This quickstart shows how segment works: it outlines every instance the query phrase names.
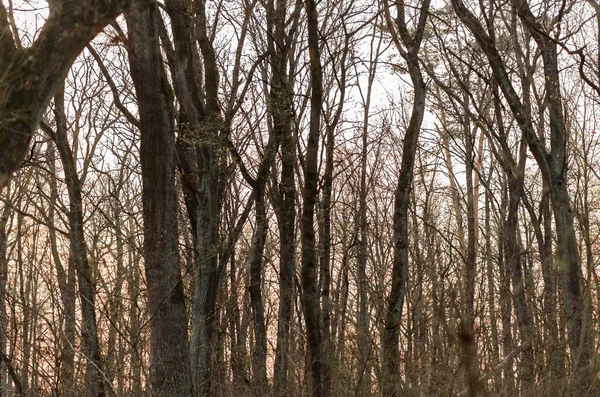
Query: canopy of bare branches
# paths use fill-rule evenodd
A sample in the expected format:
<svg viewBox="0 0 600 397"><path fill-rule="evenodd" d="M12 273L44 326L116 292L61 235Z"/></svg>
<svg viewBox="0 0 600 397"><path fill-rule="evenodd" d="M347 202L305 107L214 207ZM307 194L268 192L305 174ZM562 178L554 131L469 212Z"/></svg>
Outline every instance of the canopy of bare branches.
<svg viewBox="0 0 600 397"><path fill-rule="evenodd" d="M259 0L0 0L0 397L25 396L236 396L491 396L600 395L600 91L600 4L595 0L437 0Z"/></svg>

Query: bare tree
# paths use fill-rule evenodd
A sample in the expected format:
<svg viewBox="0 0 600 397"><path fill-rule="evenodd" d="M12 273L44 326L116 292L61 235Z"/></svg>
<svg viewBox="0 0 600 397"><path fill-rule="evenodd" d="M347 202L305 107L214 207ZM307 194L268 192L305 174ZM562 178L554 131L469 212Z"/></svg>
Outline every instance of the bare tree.
<svg viewBox="0 0 600 397"><path fill-rule="evenodd" d="M421 5L414 33L409 32L406 17L406 8L404 2L397 3L395 24L391 20L389 4L385 4L384 11L396 48L406 61L414 91L413 107L410 122L405 133L403 141L401 166L395 196L394 219L394 263L392 273L392 288L388 297L384 331L382 337L383 353L382 372L382 393L386 396L397 396L401 395L400 384L395 380L399 371L399 345L400 325L408 278L408 214L410 193L413 180L413 172L418 139L425 110L425 103L426 87L419 62L419 51L422 42L428 16L430 1L425 0Z"/></svg>
<svg viewBox="0 0 600 397"><path fill-rule="evenodd" d="M192 388L189 361L186 306L180 267L178 244L177 197L175 182L175 165L174 110L173 99L167 80L159 45L158 24L159 14L156 4L134 6L126 15L129 34L128 45L131 73L136 89L140 114L140 159L142 170L142 197L144 221L144 253L150 318L151 338L149 392L155 396L190 395Z"/></svg>

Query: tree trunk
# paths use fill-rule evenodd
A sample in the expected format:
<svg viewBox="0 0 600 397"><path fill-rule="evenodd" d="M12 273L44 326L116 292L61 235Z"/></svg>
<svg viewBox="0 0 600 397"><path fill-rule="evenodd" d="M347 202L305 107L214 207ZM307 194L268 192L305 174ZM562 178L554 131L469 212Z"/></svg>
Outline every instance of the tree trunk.
<svg viewBox="0 0 600 397"><path fill-rule="evenodd" d="M329 363L322 363L322 333L319 316L319 301L316 277L316 263L314 217L314 209L317 198L318 160L318 144L320 133L321 119L321 109L323 100L322 71L319 46L318 17L315 0L306 0L306 6L308 37L308 48L310 59L311 93L310 106L310 125L305 160L303 200L301 223L302 245L301 271L303 292L302 300L306 325L306 339L310 355L311 385L309 396L320 397L324 395L323 384L323 366Z"/></svg>
<svg viewBox="0 0 600 397"><path fill-rule="evenodd" d="M129 34L129 46L130 68L136 91L140 116L140 130L141 134L140 155L142 170L142 195L144 226L144 253L151 329L149 394L153 396L188 396L191 392L187 329L187 318L178 251L178 229L177 225L178 203L175 181L174 108L160 51L157 29L158 7L154 4L136 7L126 14Z"/></svg>
<svg viewBox="0 0 600 397"><path fill-rule="evenodd" d="M64 91L62 86L55 97L55 108L54 112L57 126L55 137L56 144L63 167L69 198L69 208L68 215L70 234L70 252L69 259L70 265L76 272L81 304L82 320L81 332L83 354L87 362L86 373L86 383L91 396L103 396L107 393L104 379L103 366L99 343L97 322L95 310L95 278L90 267L84 233L84 221L82 191L82 185L77 170L76 160L69 144L67 136L67 124L64 106Z"/></svg>
<svg viewBox="0 0 600 397"><path fill-rule="evenodd" d="M419 16L418 24L413 37L409 33L406 25L405 14L405 6L403 0L397 3L398 17L394 28L389 13L389 6L386 7L386 18L391 29L397 29L401 40L406 48L406 53L402 48L398 36L394 35L396 46L407 63L408 68L414 92L411 117L403 140L401 165L395 195L393 223L394 236L393 249L394 254L392 272L392 284L390 294L387 300L387 308L384 318L385 323L382 336L382 394L386 397L393 397L401 395L399 378L400 374L400 361L399 340L402 312L408 279L409 252L408 229L408 213L410 193L412 185L415 157L418 146L418 141L425 110L426 87L419 63L418 54L426 22L430 1L425 0L422 5Z"/></svg>
<svg viewBox="0 0 600 397"><path fill-rule="evenodd" d="M57 178L55 153L53 145L48 145L48 157L50 174L50 200L48 212L49 234L50 244L60 292L63 314L62 322L61 353L59 387L62 396L72 396L75 391L74 386L75 364L75 350L76 320L75 316L76 308L76 275L74 266L72 261L68 261L67 269L65 269L59 252L54 218L55 210L55 204L58 200Z"/></svg>
<svg viewBox="0 0 600 397"><path fill-rule="evenodd" d="M277 322L277 340L276 344L273 381L274 387L274 395L278 396L291 393L291 386L288 374L290 359L290 328L293 314L295 262L296 258L296 203L297 195L295 183L294 168L296 161L296 143L292 122L293 85L290 73L294 65L288 65L289 54L293 35L286 36L285 27L287 2L284 0L270 1L267 16L268 30L273 33L268 36L271 71L271 87L268 106L273 122L273 130L281 130L275 134L281 135L281 175L276 195L273 199L279 232L279 306ZM292 31L298 26L291 26Z"/></svg>
<svg viewBox="0 0 600 397"><path fill-rule="evenodd" d="M8 324L6 299L6 295L8 276L8 236L7 229L10 213L10 188L8 188L0 216L0 356L0 397L6 397L8 394L5 388L8 378L8 374L4 357L7 357L7 328Z"/></svg>
<svg viewBox="0 0 600 397"><path fill-rule="evenodd" d="M563 299L566 313L570 348L576 374L574 388L580 390L586 390L592 380L589 365L593 344L591 325L586 319L585 307L581 290L582 273L567 185L566 133L561 95L557 58L557 45L553 38L547 35L544 28L536 21L527 3L521 0L514 0L513 4L525 26L537 43L544 63L546 98L550 118L551 150L547 151L543 142L535 132L533 128L531 115L521 101L518 93L514 88L494 41L485 31L476 16L466 8L462 0L452 0L453 7L458 17L472 33L489 61L494 77L499 85L541 171L542 176L549 187L557 234L557 258L563 286Z"/></svg>
<svg viewBox="0 0 600 397"><path fill-rule="evenodd" d="M524 349L521 355L519 366L519 378L521 382L520 390L525 394L530 393L535 380L534 368L535 364L533 350L533 322L531 312L525 294L525 285L523 277L521 254L521 250L517 240L518 226L518 209L523 191L523 183L525 159L523 155L519 168L507 176L508 182L509 198L507 216L504 222L504 241L507 264L510 269L513 290L512 294L521 341Z"/></svg>
<svg viewBox="0 0 600 397"><path fill-rule="evenodd" d="M255 203L256 221L255 230L252 239L252 250L250 264L250 279L249 290L252 308L255 342L252 360L253 386L255 391L255 395L268 395L268 386L266 362L267 356L267 339L262 292L262 271L263 257L268 225L265 202L265 197L264 186L260 186L256 191Z"/></svg>

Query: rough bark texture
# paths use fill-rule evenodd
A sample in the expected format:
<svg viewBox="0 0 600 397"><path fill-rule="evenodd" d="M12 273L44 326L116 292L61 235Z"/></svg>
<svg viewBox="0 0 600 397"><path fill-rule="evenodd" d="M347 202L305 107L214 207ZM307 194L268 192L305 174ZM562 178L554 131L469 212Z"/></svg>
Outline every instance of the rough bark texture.
<svg viewBox="0 0 600 397"><path fill-rule="evenodd" d="M250 263L250 282L249 286L254 326L255 345L252 358L253 386L257 395L267 395L268 385L266 362L267 354L267 340L264 309L261 284L262 278L263 257L268 225L266 212L264 186L260 186L256 191L255 206L256 220L256 224L252 239L252 251Z"/></svg>
<svg viewBox="0 0 600 397"><path fill-rule="evenodd" d="M175 91L180 107L178 126L177 150L187 211L190 220L195 249L195 281L192 316L192 330L190 344L193 382L196 395L208 396L211 392L211 363L213 348L213 331L215 327L215 307L220 276L218 272L218 257L219 215L221 203L219 188L220 180L220 162L217 145L219 143L222 121L218 98L219 76L214 49L208 37L204 1L168 0L166 5L172 24L175 53L170 63ZM202 68L204 72L204 82L200 77ZM198 46L202 55L202 63L199 57Z"/></svg>
<svg viewBox="0 0 600 397"><path fill-rule="evenodd" d="M189 396L192 390L190 379L186 311L178 252L177 201L175 175L174 114L173 99L166 76L160 51L157 29L158 10L156 5L134 7L126 16L129 34L129 48L130 66L138 100L141 133L140 156L142 171L142 193L144 228L144 249L145 269L148 288L148 303L150 316L151 344L150 359L149 394L153 396Z"/></svg>

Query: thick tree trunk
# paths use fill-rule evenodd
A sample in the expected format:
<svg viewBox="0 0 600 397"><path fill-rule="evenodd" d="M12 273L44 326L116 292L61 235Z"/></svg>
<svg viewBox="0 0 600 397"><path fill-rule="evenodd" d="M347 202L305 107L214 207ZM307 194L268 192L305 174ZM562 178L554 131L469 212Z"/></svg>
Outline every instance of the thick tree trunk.
<svg viewBox="0 0 600 397"><path fill-rule="evenodd" d="M269 35L268 40L271 69L271 87L268 106L273 122L273 129L280 131L273 133L281 136L281 174L277 196L272 200L275 210L279 232L279 302L273 383L274 396L285 395L291 393L292 387L288 373L290 361L290 328L292 320L294 295L294 280L296 265L296 203L297 195L294 171L296 160L296 143L292 123L293 86L290 71L295 65L288 65L289 53L291 49L291 41L294 37L291 33L297 28L298 20L295 21L288 37L285 32L287 0L278 0L269 2L269 9L267 14Z"/></svg>
<svg viewBox="0 0 600 397"><path fill-rule="evenodd" d="M149 394L153 396L188 396L191 392L187 329L187 318L178 251L178 229L177 225L178 203L175 182L174 107L160 51L157 29L158 7L154 4L136 7L126 14L129 34L129 46L130 68L136 91L140 116L140 129L141 133L140 154L143 187L142 192L144 227L144 251L151 333L150 348L150 361Z"/></svg>
<svg viewBox="0 0 600 397"><path fill-rule="evenodd" d="M171 18L176 57L171 62L173 83L180 107L178 123L179 131L177 150L182 177L183 189L195 247L195 279L192 316L192 331L190 340L191 368L196 396L208 396L211 392L211 366L217 292L219 287L218 260L219 215L221 202L219 189L220 183L220 162L217 145L222 124L218 99L219 76L214 49L207 35L206 14L203 1L191 2L179 0L168 0L165 5ZM204 66L204 86L198 75ZM198 45L202 53L203 66L199 58Z"/></svg>

